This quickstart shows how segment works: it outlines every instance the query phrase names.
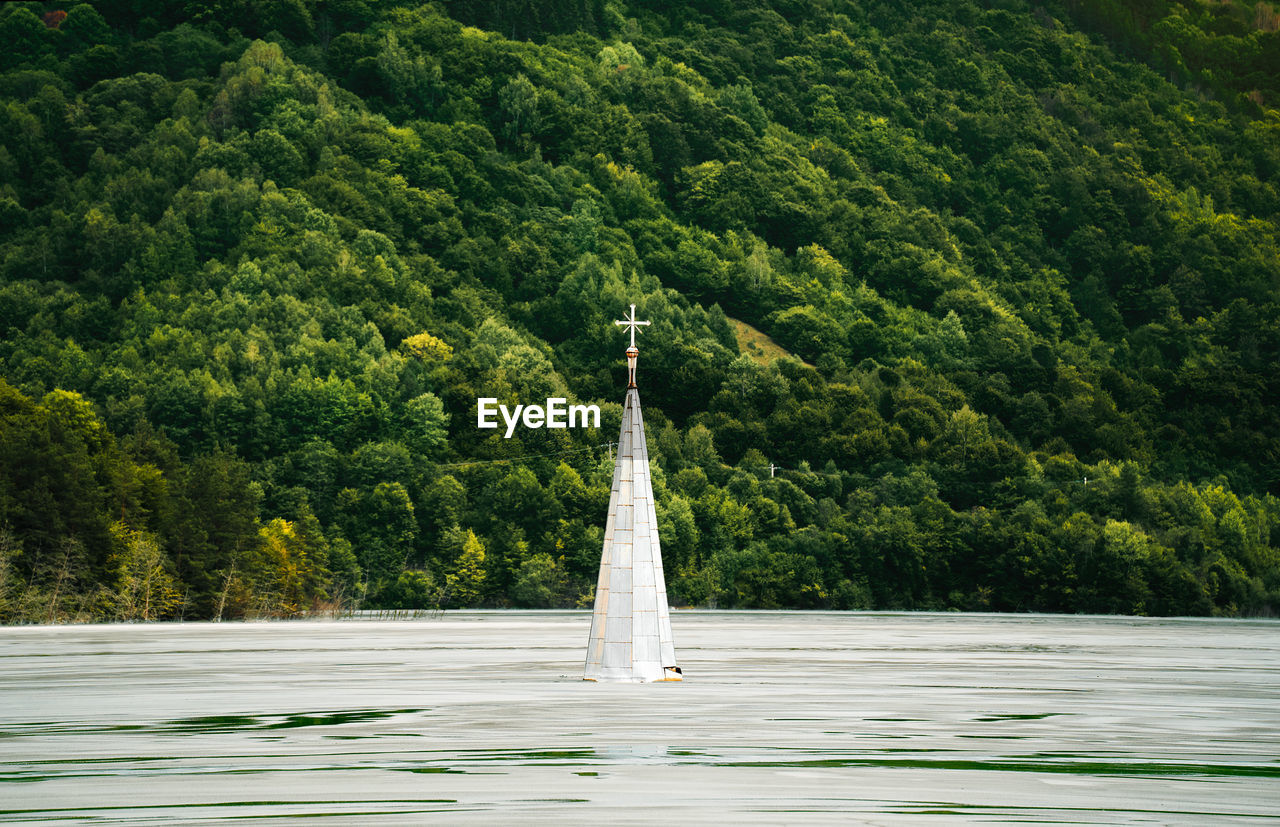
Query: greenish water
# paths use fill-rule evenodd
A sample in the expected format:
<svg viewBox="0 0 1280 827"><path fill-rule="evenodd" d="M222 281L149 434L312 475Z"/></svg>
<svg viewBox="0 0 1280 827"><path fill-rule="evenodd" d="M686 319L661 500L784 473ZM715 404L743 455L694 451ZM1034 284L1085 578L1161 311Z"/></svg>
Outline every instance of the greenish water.
<svg viewBox="0 0 1280 827"><path fill-rule="evenodd" d="M1260 823L1280 817L1280 623L1250 621L932 614L675 612L673 620L684 683L615 686L580 681L590 615L584 612L459 612L428 620L7 628L0 630L0 820L51 823L205 823L227 820L398 824L424 821L492 823L817 822L885 824L988 822L1167 824Z"/></svg>

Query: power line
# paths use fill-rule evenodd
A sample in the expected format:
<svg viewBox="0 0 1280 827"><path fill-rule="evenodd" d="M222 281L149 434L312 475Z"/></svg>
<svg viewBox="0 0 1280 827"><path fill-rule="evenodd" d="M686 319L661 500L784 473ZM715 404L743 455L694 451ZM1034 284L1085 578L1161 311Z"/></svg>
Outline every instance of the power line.
<svg viewBox="0 0 1280 827"><path fill-rule="evenodd" d="M582 448L539 454L524 455L506 458L439 463L435 467L461 467L481 465L522 462L528 460L594 452L600 448L608 449L611 461L613 457L612 448L620 443L608 442ZM733 471L745 471L762 475L767 472L770 478L778 478L782 474L823 477L843 480L854 474L847 471L839 471L835 473L811 469L789 468L774 463L764 466L732 466L721 463L720 468ZM1098 481L1086 478L1054 482L1043 480L1045 484L1060 487L1065 484L1082 484L1087 486Z"/></svg>
<svg viewBox="0 0 1280 827"><path fill-rule="evenodd" d="M522 455L517 457L494 459L465 461L437 464L437 467L461 467L465 466L520 462L531 459L552 457L592 452L601 447L609 448L619 443L611 442L577 449L569 449L562 451L542 454Z"/></svg>
<svg viewBox="0 0 1280 827"><path fill-rule="evenodd" d="M810 469L788 468L771 463L765 466L732 466L721 464L722 468L738 471L747 471L760 474L768 473L769 478L776 478L778 474L782 473L817 476L844 479L851 472L839 472L835 473Z"/></svg>

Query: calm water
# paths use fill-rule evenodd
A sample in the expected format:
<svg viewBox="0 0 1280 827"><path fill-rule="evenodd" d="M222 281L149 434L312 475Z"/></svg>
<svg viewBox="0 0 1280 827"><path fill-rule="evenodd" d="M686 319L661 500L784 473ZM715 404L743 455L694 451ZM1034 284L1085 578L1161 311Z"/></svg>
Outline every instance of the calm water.
<svg viewBox="0 0 1280 827"><path fill-rule="evenodd" d="M686 680L683 684L601 685L579 681L590 619L586 612L456 612L435 620L0 628L0 821L201 824L222 819L383 823L449 822L832 822L882 824L1010 821L1104 823L1259 823L1280 817L1280 622L980 615L674 612L673 625Z"/></svg>

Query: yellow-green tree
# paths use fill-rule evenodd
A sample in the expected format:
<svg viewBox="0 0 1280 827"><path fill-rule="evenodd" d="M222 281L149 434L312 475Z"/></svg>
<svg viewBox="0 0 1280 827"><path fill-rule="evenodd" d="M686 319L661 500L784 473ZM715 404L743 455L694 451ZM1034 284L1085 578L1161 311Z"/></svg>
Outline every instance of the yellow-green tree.
<svg viewBox="0 0 1280 827"><path fill-rule="evenodd" d="M293 616L302 613L311 603L304 587L311 565L304 543L292 522L277 518L262 526L258 533L259 546L254 556L252 569L247 573L253 584L259 613L274 616Z"/></svg>
<svg viewBox="0 0 1280 827"><path fill-rule="evenodd" d="M461 552L452 571L446 577L448 600L454 606L470 606L479 602L486 576L485 561L485 548L483 544L472 530L467 530Z"/></svg>
<svg viewBox="0 0 1280 827"><path fill-rule="evenodd" d="M170 618L181 605L181 595L169 570L169 563L156 537L149 533L130 529L118 521L110 528L116 550L110 561L115 574L114 590L108 599L115 618L124 621L149 621Z"/></svg>

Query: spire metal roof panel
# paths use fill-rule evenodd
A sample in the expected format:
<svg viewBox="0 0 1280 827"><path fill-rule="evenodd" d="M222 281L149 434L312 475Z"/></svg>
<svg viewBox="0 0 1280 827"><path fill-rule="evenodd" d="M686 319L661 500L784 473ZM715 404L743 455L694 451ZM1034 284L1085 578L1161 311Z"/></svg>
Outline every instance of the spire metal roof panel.
<svg viewBox="0 0 1280 827"><path fill-rule="evenodd" d="M626 395L613 478L584 675L585 680L624 682L682 680L674 650L645 437L638 392L634 384L634 325L632 329L633 344L628 352L631 383ZM634 321L634 304L629 325L648 324Z"/></svg>

